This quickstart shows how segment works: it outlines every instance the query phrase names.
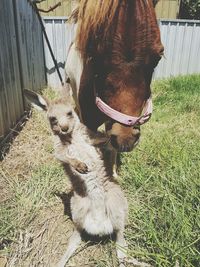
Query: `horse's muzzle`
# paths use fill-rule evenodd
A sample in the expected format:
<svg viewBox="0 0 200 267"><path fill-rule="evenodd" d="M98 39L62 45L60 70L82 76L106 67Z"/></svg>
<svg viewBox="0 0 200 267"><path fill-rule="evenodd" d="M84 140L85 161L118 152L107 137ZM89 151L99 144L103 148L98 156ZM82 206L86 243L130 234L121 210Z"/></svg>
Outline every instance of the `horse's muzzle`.
<svg viewBox="0 0 200 267"><path fill-rule="evenodd" d="M139 129L138 131L137 129L134 134L131 135L133 136L128 137L123 136L111 135L111 137L110 141L112 146L119 152L129 152L133 150L135 146L139 143L140 133Z"/></svg>

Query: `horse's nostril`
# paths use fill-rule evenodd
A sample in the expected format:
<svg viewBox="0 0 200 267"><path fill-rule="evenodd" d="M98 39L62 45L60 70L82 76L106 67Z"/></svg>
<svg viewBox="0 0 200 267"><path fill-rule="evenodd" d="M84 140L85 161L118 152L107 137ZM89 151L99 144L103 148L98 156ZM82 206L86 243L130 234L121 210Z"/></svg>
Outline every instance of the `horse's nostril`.
<svg viewBox="0 0 200 267"><path fill-rule="evenodd" d="M133 137L138 140L140 136L140 129L138 128L133 128Z"/></svg>
<svg viewBox="0 0 200 267"><path fill-rule="evenodd" d="M135 134L134 135L135 139L138 140L140 136L140 132L139 132Z"/></svg>
<svg viewBox="0 0 200 267"><path fill-rule="evenodd" d="M132 150L138 143L138 141L140 136L140 132L136 133L138 134L133 135L133 136L126 139L122 139L119 137L115 135L111 135L111 137L110 141L112 146L120 152L128 152Z"/></svg>
<svg viewBox="0 0 200 267"><path fill-rule="evenodd" d="M114 148L118 149L119 146L117 140L117 136L113 135L111 135L111 139L109 140L111 140L111 144Z"/></svg>

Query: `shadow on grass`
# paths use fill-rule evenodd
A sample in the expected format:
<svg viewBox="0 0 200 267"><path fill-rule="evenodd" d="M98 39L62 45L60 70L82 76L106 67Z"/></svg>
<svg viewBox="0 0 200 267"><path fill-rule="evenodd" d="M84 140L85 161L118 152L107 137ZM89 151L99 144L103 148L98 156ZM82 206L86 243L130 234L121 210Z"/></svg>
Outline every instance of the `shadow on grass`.
<svg viewBox="0 0 200 267"><path fill-rule="evenodd" d="M72 216L70 206L70 202L71 198L73 195L73 191L71 191L67 193L63 192L59 193L61 192L56 192L55 195L61 199L64 207L64 215L70 216L69 217L72 221Z"/></svg>
<svg viewBox="0 0 200 267"><path fill-rule="evenodd" d="M24 113L16 124L14 128L10 128L8 134L4 137L0 137L0 161L4 160L4 159L9 152L12 145L15 139L20 133L25 126L27 122L31 116L32 113L30 108L28 108Z"/></svg>

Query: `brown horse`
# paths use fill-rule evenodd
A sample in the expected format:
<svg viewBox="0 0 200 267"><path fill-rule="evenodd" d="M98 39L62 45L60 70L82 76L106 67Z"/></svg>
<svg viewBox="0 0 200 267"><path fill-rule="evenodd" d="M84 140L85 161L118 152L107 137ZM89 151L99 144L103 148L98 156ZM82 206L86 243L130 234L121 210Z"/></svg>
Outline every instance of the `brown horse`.
<svg viewBox="0 0 200 267"><path fill-rule="evenodd" d="M149 106L151 93L150 85L153 72L163 54L164 49L160 39L160 34L153 4L158 1L148 0L81 0L75 16L77 21L77 30L74 44L70 48L66 64L66 72L68 81L71 85L78 109L83 122L87 126L92 130L96 131L99 126L105 122L107 131L111 136L110 140L113 147L119 151L131 151L138 142L140 135L140 125L146 121L141 115L146 112L145 116L149 119L151 111ZM127 120L131 122L130 125Z"/></svg>

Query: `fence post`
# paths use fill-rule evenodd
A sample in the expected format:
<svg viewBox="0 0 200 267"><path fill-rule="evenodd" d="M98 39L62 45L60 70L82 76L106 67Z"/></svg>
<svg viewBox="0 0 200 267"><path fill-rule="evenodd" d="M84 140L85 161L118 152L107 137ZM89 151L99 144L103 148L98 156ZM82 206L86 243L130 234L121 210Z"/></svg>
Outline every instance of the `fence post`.
<svg viewBox="0 0 200 267"><path fill-rule="evenodd" d="M12 0L13 8L14 20L15 26L16 38L17 50L19 66L19 71L21 87L21 91L23 102L23 107L25 110L25 101L23 93L24 86L24 82L22 70L22 65L20 49L19 44L19 33L18 26L17 11L16 0Z"/></svg>

